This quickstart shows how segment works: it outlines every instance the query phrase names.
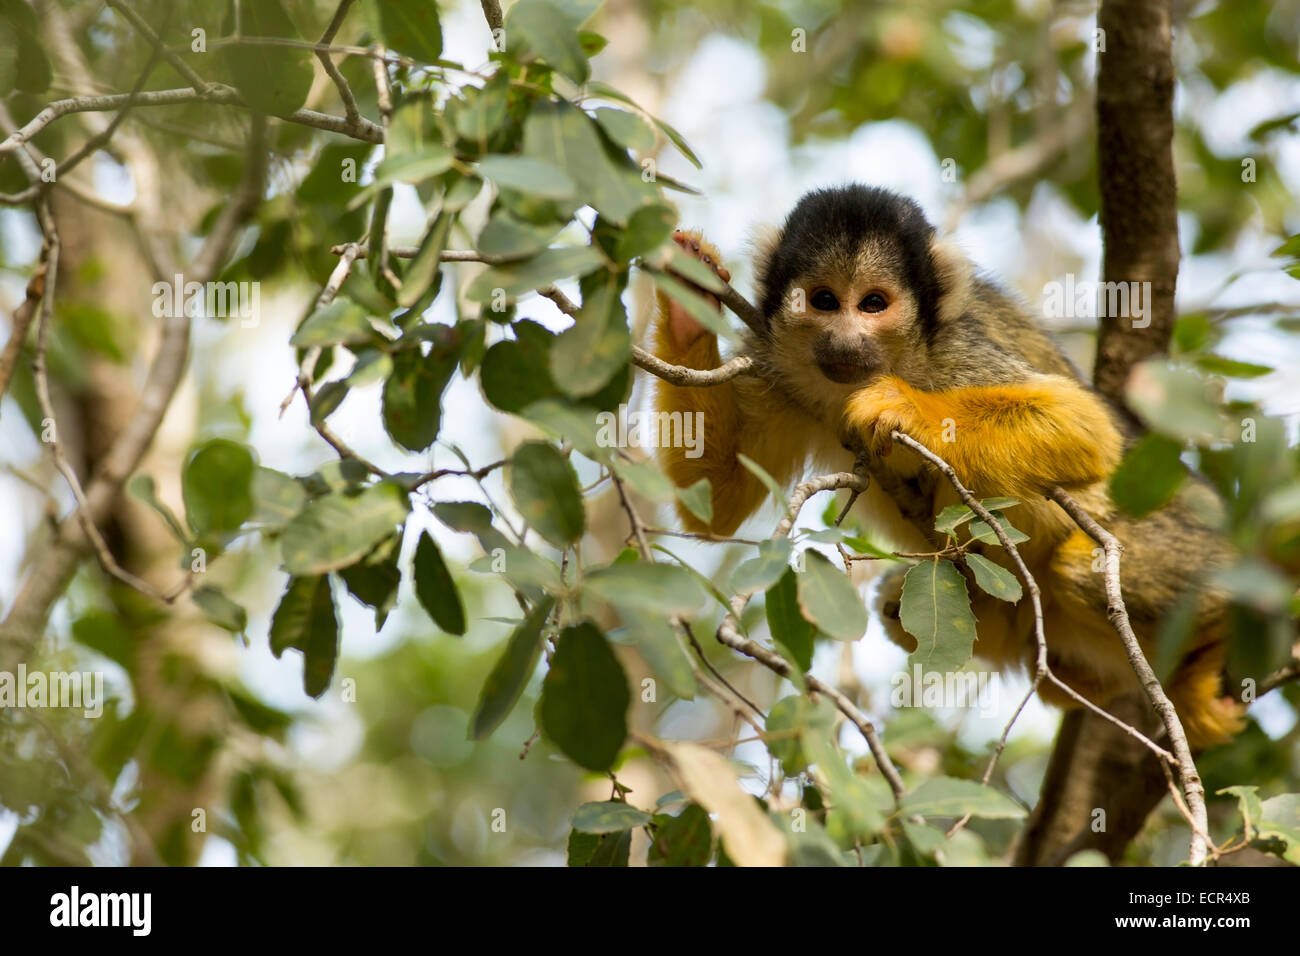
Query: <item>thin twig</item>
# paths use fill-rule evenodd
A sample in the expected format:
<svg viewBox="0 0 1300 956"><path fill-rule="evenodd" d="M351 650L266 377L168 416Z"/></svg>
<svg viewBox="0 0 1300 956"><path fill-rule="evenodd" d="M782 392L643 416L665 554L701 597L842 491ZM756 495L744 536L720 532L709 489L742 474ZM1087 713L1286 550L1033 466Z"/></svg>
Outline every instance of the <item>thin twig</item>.
<svg viewBox="0 0 1300 956"><path fill-rule="evenodd" d="M713 369L701 370L670 364L634 344L632 348L632 361L640 368L671 384L688 387L698 387L719 385L732 380L739 376L757 374L754 361L749 355L739 355Z"/></svg>
<svg viewBox="0 0 1300 956"><path fill-rule="evenodd" d="M156 600L170 604L184 589L183 585L164 595L149 583L121 567L92 518L89 503L75 470L68 461L60 443L56 414L50 394L46 361L55 292L57 287L60 241L56 225L46 200L42 198L37 211L44 236L43 259L45 282L39 309L36 343L32 361L34 389L42 418L42 434L56 468L67 482L75 501L73 518L78 520L102 568L113 577L130 587Z"/></svg>
<svg viewBox="0 0 1300 956"><path fill-rule="evenodd" d="M1047 680L1079 704L1100 716L1140 742L1163 760L1174 761L1173 755L1138 731L1082 695L1055 675L1049 667L1040 591L1036 582L1003 526L962 482L946 461L909 435L893 430L891 438L915 451L940 471L958 493L964 503L991 528L1015 564L1018 576L1029 594L1034 615L1036 651L1036 659L1030 689L1006 726L986 768L986 779L990 778L997 761L1005 748L1010 731L1032 695L1043 681ZM954 834L969 818L967 814L949 831Z"/></svg>
<svg viewBox="0 0 1300 956"><path fill-rule="evenodd" d="M335 85L340 95L348 120L354 122L360 118L358 107L353 93L348 83L332 60L328 47L340 28L354 0L340 0L333 17L322 35L315 52L327 75Z"/></svg>
<svg viewBox="0 0 1300 956"><path fill-rule="evenodd" d="M1123 547L1117 538L1103 527L1072 497L1063 488L1055 487L1047 496L1059 505L1104 551L1104 574L1108 617L1123 643L1130 662L1151 703L1162 719L1176 758L1175 765L1191 813L1195 819L1190 850L1190 863L1197 866L1205 861L1207 843L1204 834L1208 827L1204 791L1181 720L1142 650L1127 613L1121 589L1120 562Z"/></svg>
<svg viewBox="0 0 1300 956"><path fill-rule="evenodd" d="M1269 675L1260 683L1256 699L1261 696L1287 683L1300 679L1300 659L1294 659L1286 665Z"/></svg>
<svg viewBox="0 0 1300 956"><path fill-rule="evenodd" d="M0 143L0 153L13 151L34 137L56 119L73 113L115 111L121 110L132 100L131 93L72 97L49 104L15 132ZM284 121L340 134L365 142L381 144L384 138L383 128L361 116L354 120L306 109L300 109L277 116ZM234 88L221 84L211 84L202 92L189 88L143 92L133 99L135 108L177 105L195 102L202 102L248 108Z"/></svg>
<svg viewBox="0 0 1300 956"><path fill-rule="evenodd" d="M904 784L880 740L876 729L868 717L843 693L807 673L802 675L803 684L811 691L825 694L858 729L866 741L876 763L891 788L897 803L905 792ZM729 612L724 618L715 635L718 641L753 659L782 677L789 677L794 670L785 658L739 633L739 622L751 595L737 594L732 597ZM852 473L838 473L803 482L795 488L790 497L790 509L772 536L773 540L787 536L804 503L817 492L842 488L865 490L867 479Z"/></svg>
<svg viewBox="0 0 1300 956"><path fill-rule="evenodd" d="M148 23L127 4L119 0L106 0L107 5L121 13L122 15L181 76L195 91L201 94L208 90L210 84L201 77L177 54L167 48L163 43L160 36L150 27ZM173 8L169 7L168 16Z"/></svg>

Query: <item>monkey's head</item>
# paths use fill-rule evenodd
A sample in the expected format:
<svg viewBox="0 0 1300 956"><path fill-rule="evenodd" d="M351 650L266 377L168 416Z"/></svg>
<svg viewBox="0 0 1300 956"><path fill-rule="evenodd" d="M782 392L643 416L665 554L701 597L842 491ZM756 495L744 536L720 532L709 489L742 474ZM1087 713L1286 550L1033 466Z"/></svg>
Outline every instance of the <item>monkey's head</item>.
<svg viewBox="0 0 1300 956"><path fill-rule="evenodd" d="M800 200L777 235L771 237L758 259L759 305L766 321L768 354L786 381L811 397L824 394L827 399L887 373L909 378L908 369L922 362L940 327L965 311L970 292L970 263L956 247L936 240L936 232L915 202L884 189L852 185L809 192Z"/></svg>

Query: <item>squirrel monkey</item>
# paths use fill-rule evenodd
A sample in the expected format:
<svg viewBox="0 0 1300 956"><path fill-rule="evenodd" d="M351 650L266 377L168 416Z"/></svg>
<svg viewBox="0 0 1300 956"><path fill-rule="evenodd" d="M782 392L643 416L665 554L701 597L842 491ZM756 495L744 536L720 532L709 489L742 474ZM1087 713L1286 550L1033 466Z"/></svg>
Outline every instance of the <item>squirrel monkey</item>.
<svg viewBox="0 0 1300 956"><path fill-rule="evenodd" d="M942 241L915 202L885 190L855 185L811 192L802 198L779 231L762 242L756 261L756 288L763 326L746 334L742 350L754 360L757 373L710 387L681 387L658 381L657 411L703 414L703 453L689 458L680 447L660 450L661 463L679 488L708 477L712 487L713 520L709 528L679 507L680 518L690 529L729 535L763 502L767 488L736 457L744 453L786 485L800 477L811 460L821 472L853 470L856 450L865 451L874 478L859 504L876 530L908 550L935 551L933 517L960 497L916 451L888 440L893 428L909 435L950 463L961 481L980 498L1009 495L1020 500L1007 517L1030 538L1017 548L1040 588L1050 667L1058 677L1098 705L1139 685L1109 619L1098 547L1045 493L1059 484L1125 544L1121 584L1131 621L1148 657L1155 660L1156 633L1173 607L1189 598L1195 601L1196 624L1165 684L1194 748L1223 742L1243 726L1243 706L1224 693L1226 596L1209 588L1191 589L1193 572L1228 561L1228 549L1203 516L1218 499L1195 487L1158 512L1137 520L1119 514L1108 497L1107 482L1130 441L1121 415L1087 385L1019 302L974 272L969 259L951 243ZM998 667L1032 667L1037 653L1030 600L1012 605L969 587L977 623L975 653ZM722 364L716 337L660 291L653 343L659 359L681 366L707 370ZM878 603L891 639L910 651L916 643L897 621L903 570L885 576ZM696 233L677 231L677 244L729 281L717 250ZM970 548L1015 573L1004 549L975 542ZM1049 703L1072 706L1070 697L1045 682L1039 693ZM717 298L696 287L716 308Z"/></svg>

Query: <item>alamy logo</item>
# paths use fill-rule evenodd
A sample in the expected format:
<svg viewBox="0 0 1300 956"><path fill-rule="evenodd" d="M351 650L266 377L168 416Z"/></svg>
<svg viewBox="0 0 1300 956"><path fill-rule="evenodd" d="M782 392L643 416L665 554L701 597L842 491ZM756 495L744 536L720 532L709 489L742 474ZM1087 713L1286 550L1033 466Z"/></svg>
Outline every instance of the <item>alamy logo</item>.
<svg viewBox="0 0 1300 956"><path fill-rule="evenodd" d="M891 679L891 705L896 708L923 707L930 709L941 707L979 709L981 717L991 717L998 712L1000 686L997 674L972 671L952 672L924 671L921 664L916 663L910 673L903 671L895 673Z"/></svg>
<svg viewBox="0 0 1300 956"><path fill-rule="evenodd" d="M81 893L78 886L73 885L68 893L56 893L51 898L50 925L56 927L130 927L134 936L148 936L151 931L151 893Z"/></svg>
<svg viewBox="0 0 1300 956"><path fill-rule="evenodd" d="M81 708L86 718L99 718L103 712L103 672L27 671L26 665L20 663L17 672L0 671L0 708Z"/></svg>
<svg viewBox="0 0 1300 956"><path fill-rule="evenodd" d="M211 281L204 283L193 281L185 282L182 274L176 274L172 283L156 281L151 288L153 296L152 312L157 318L204 315L221 318L238 317L242 328L251 328L258 325L260 308L260 283L256 281L226 282Z"/></svg>
<svg viewBox="0 0 1300 956"><path fill-rule="evenodd" d="M1151 285L1150 281L1106 282L1076 281L1073 274L1066 274L1064 281L1048 281L1043 288L1043 315L1049 318L1130 318L1134 329L1146 328L1150 325Z"/></svg>
<svg viewBox="0 0 1300 956"><path fill-rule="evenodd" d="M638 448L686 448L684 457L691 459L700 458L703 452L704 413L660 412L629 411L626 404L621 404L617 412L607 411L596 414L598 426L596 440L599 447Z"/></svg>

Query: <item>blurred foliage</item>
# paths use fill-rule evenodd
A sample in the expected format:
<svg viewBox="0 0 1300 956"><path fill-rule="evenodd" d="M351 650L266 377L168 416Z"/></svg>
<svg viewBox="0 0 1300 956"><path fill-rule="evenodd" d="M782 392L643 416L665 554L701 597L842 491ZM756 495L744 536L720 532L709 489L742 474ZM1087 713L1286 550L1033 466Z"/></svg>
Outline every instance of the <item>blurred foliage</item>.
<svg viewBox="0 0 1300 956"><path fill-rule="evenodd" d="M350 242L365 250L335 298L304 308L288 349L312 358L312 423L322 426L355 389L381 393L379 423L411 467L387 472L347 456L292 473L263 466L240 395L208 394L191 453L177 465L180 511L158 492L170 475L137 474L128 490L169 529L182 570L205 575L182 622L86 566L61 607L68 641L38 667L109 672L104 716L6 708L0 719L0 801L15 829L4 863L193 862L208 832L224 838L242 863L478 864L727 865L779 833L777 856L810 865L990 864L1004 858L1043 770L1045 742L1015 738L987 787L975 784L987 756L922 709L892 711L882 730L910 790L901 807L827 704L765 688L767 746L713 764L648 739L730 734L669 614L711 634L734 589L764 593L740 623L803 671L814 655L863 632L862 597L817 550L795 576L788 544L726 545L717 568L691 567L668 553L582 547L594 534L591 500L612 482L649 505L706 506L708 489L676 491L656 467L600 440L597 423L632 391L628 280L640 270L695 313L702 300L664 274L668 266L704 284L670 242L678 197L692 187L656 173L656 160L673 151L699 165L680 133L602 80L603 16L594 0L519 0L507 8L506 47L483 66L444 60L447 21L428 0L366 1L350 18L338 42L389 47L393 111L385 150L287 121L272 123L272 187L222 281L262 281L307 302L339 263L330 247ZM752 3L639 4L650 41L641 65L663 83L716 31L752 45L767 66L766 96L789 116L791 143L846 136L870 121L910 120L965 177L1011 147L1046 134L1092 92L1092 6L1075 3ZM1112 490L1136 514L1165 503L1200 469L1228 502L1223 527L1243 555L1221 578L1245 639L1235 673L1260 677L1284 663L1294 640L1300 558L1300 462L1281 421L1223 394L1222 383L1271 371L1219 354L1232 317L1194 313L1180 319L1171 358L1148 364L1141 414L1153 435L1131 453ZM1278 237L1297 229L1297 204L1271 161L1297 120L1282 114L1251 133L1258 178L1243 192L1241 157L1215 141L1200 107L1268 71L1294 80L1300 14L1288 3L1197 3L1178 25L1180 199L1198 252L1230 252L1246 228ZM1200 765L1211 793L1214 829L1298 861L1300 830L1284 794L1297 790L1296 685L1273 694L1292 728L1273 740L1258 725ZM134 111L131 128L158 153L167 197L196 213L185 238L204 234L242 177L244 110L188 106ZM304 105L342 115L331 88L308 104L313 62L304 47L231 43L232 9L220 0L138 0L144 18L203 28L214 56L186 53L190 66L234 84L251 107L285 115ZM62 389L82 390L89 355L130 363L142 339L133 324L87 300L60 307L50 362ZM970 657L969 600L955 565L938 561L910 572L903 613L943 638L928 654L954 668ZM78 46L105 89L130 90L151 47L102 5L66 1ZM475 381L488 407L533 430L502 462L472 461L442 440L459 380ZM26 122L55 94L23 3L0 6L21 56L0 55L8 111ZM1097 210L1093 145L1084 137L1038 176L1009 181L1003 193L1024 207L1038 182L1049 180L1085 219ZM237 676L238 640L301 660L304 695L294 707L275 707ZM319 38L335 7L323 0L262 0L240 25L244 37ZM413 252L385 244L396 186L419 197L425 222ZM534 292L558 282L577 290L573 325L557 333L533 320ZM393 638L376 657L351 658L346 630L355 601ZM1132 849L1132 862L1166 862L1180 818L1169 808ZM793 543L875 548L857 529L835 527L836 502ZM370 58L338 57L363 117L380 115ZM478 491L465 501L423 468L436 442ZM1019 583L987 561L972 569L979 588L1018 601ZM20 372L12 393L35 434L40 428L29 372ZM76 148L67 123L53 123L36 141L51 156ZM470 271L440 261L445 250L477 249L489 265ZM756 666L713 648L707 658L735 681ZM4 154L0 190L26 185L14 160ZM150 88L184 87L185 79L160 63ZM960 508L939 518L949 534L974 516ZM729 804L738 777L763 800ZM1300 277L1294 238L1276 264ZM969 813L972 825L950 840L947 825ZM1279 315L1276 334L1295 334L1295 319ZM199 650L221 633L223 654Z"/></svg>

